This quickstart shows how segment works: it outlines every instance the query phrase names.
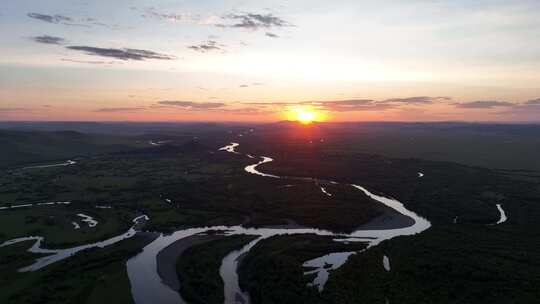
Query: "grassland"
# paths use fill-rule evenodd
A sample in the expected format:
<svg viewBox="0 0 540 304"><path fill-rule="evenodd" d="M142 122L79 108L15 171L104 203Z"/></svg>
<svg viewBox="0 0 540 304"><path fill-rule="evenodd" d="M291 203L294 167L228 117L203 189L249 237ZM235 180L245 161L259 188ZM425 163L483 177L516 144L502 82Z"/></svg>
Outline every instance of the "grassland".
<svg viewBox="0 0 540 304"><path fill-rule="evenodd" d="M137 236L106 248L84 251L70 258L52 265L42 270L29 273L19 273L15 270L21 266L29 264L36 255L28 253L24 250L31 244L27 242L0 249L0 273L0 303L85 303L89 304L106 303L133 303L130 291L125 264L126 260L140 251L142 247L151 240L147 237Z"/></svg>
<svg viewBox="0 0 540 304"><path fill-rule="evenodd" d="M120 151L127 151L147 146L149 144L134 137L88 134L72 131L62 131L50 132L26 131L0 130L0 145L3 147L0 156L0 168L7 168L45 162L58 161L64 161L69 158L89 157L95 155Z"/></svg>
<svg viewBox="0 0 540 304"><path fill-rule="evenodd" d="M261 129L239 138L223 130L198 135L199 141L183 140L155 147L144 144L139 146L107 137L102 143L121 143L121 149L93 149L72 166L27 170L11 165L0 173L0 206L57 201L72 201L71 205L45 206L0 210L0 241L29 234L45 236L48 246L68 246L90 242L124 232L135 215L146 213L152 218L145 229L164 232L186 227L224 224L258 226L295 222L299 224L339 231L349 231L388 210L348 186L323 183L327 179L363 185L371 191L397 198L410 209L430 220L433 227L419 235L392 239L353 257L341 268L333 272L324 291L320 293L305 285L312 278L303 275L302 263L306 260L330 252L351 250L351 246L340 245L320 237L300 235L277 237L260 242L241 262L240 277L242 287L250 292L253 303L385 303L387 299L392 303L533 303L540 295L539 265L540 178L531 159L536 140L519 134L516 147L496 140L513 138L513 133L479 136L470 132L463 138L447 130L370 130L339 128L324 129L315 127L302 129L276 128ZM140 250L147 240L136 238L105 249L89 251L35 273L18 274L14 271L34 257L24 251L25 243L0 249L0 303L64 303L131 302L124 263L127 258ZM181 277L193 301L220 301L216 271L225 252L244 242L239 239L227 239L192 248L184 253L189 264L179 264ZM245 156L215 151L230 140L240 141L239 152L273 157L275 161L261 166L261 170L279 175L319 178L332 197L326 196L313 181L271 179L245 174L243 167L256 161ZM72 224L78 213L90 214L100 222L95 228L84 227L75 231ZM491 226L498 218L497 203L502 204L510 219L503 225ZM392 270L386 273L381 264L383 253L391 258ZM79 155L68 149L62 157ZM506 168L527 170L498 170L497 162ZM98 205L108 205L112 209L98 209ZM60 156L44 151L54 159ZM71 140L63 145L77 145ZM483 161L481 154L490 156Z"/></svg>
<svg viewBox="0 0 540 304"><path fill-rule="evenodd" d="M66 247L78 244L89 243L108 238L125 232L133 223L134 213L120 210L88 208L89 207L74 205L53 205L51 206L41 206L25 208L19 208L11 210L2 210L0 213L0 227L2 227L0 234L0 240L4 240L27 236L46 236L45 243L47 247L52 248ZM91 227L86 223L81 221L81 217L76 216L79 212L92 217L99 222L95 227ZM76 222L81 228L75 229L72 222Z"/></svg>
<svg viewBox="0 0 540 304"><path fill-rule="evenodd" d="M361 184L374 191L380 191L403 202L408 208L429 219L433 226L418 236L393 238L366 252L352 257L349 262L331 276L327 286L318 300L307 298L310 303L385 303L387 299L391 303L531 303L540 296L538 292L540 284L540 266L536 261L540 256L540 236L537 224L540 217L540 179L535 171L520 172L459 165L454 163L427 161L415 159L394 159L362 153L355 153L358 148L351 144L349 149L343 148L345 143L334 144L332 140L314 143L278 136L274 138L267 137L259 143L254 139L250 148L256 150L268 145L276 147L271 155L277 161L264 166L264 171L280 175L311 176ZM502 204L509 218L504 224L493 226L500 215L495 207L497 203ZM389 255L392 262L392 271L387 273L381 266L383 254ZM271 299L266 295L260 298L253 298L255 303L284 303L278 298ZM273 290L283 290L288 283L273 286ZM279 244L265 250L277 250L283 246ZM243 280L250 280L249 271L245 271ZM418 172L424 173L424 177L418 178ZM294 298L301 303L306 298Z"/></svg>

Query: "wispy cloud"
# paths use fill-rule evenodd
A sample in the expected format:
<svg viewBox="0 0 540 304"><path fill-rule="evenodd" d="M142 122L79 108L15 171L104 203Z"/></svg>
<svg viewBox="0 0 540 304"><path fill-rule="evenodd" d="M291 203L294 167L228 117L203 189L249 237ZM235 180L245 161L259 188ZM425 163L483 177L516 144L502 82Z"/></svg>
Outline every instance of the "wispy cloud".
<svg viewBox="0 0 540 304"><path fill-rule="evenodd" d="M189 109L211 109L220 108L226 106L226 104L221 102L203 102L183 101L159 101L158 103L159 105L172 106L184 108Z"/></svg>
<svg viewBox="0 0 540 304"><path fill-rule="evenodd" d="M318 101L305 102L301 102L300 105L308 105L313 106L322 110L333 112L343 112L366 111L382 111L394 108L397 106L395 105L384 102L378 102L374 100L368 99L349 99L347 100Z"/></svg>
<svg viewBox="0 0 540 304"><path fill-rule="evenodd" d="M209 40L205 42L197 45L192 45L187 47L192 50L204 53L212 51L224 51L223 47L225 46L221 44L219 44L213 40Z"/></svg>
<svg viewBox="0 0 540 304"><path fill-rule="evenodd" d="M266 32L265 35L268 37L274 38L278 38L280 37L276 34L270 32Z"/></svg>
<svg viewBox="0 0 540 304"><path fill-rule="evenodd" d="M540 120L540 98L536 99L530 100L519 104L513 104L513 106L507 108L502 111L495 113L501 115L517 115L523 117L530 117L536 121Z"/></svg>
<svg viewBox="0 0 540 304"><path fill-rule="evenodd" d="M277 109L271 109L264 106L239 107L238 105L221 103L222 102L205 102L183 101L160 101L154 104L148 106L134 107L112 107L100 108L92 111L98 113L130 113L146 111L171 111L173 107L183 111L230 114L237 115L266 115L274 113L278 111ZM14 108L12 109L4 109L4 112L16 112L23 109ZM0 108L0 113L2 113L2 108Z"/></svg>
<svg viewBox="0 0 540 304"><path fill-rule="evenodd" d="M244 115L265 115L272 114L277 112L277 110L273 109L268 109L264 107L243 107L239 108L217 109L216 111L229 114Z"/></svg>
<svg viewBox="0 0 540 304"><path fill-rule="evenodd" d="M221 23L215 25L221 27L243 28L253 30L263 29L262 28L266 29L274 27L281 27L292 26L291 24L283 19L272 14L243 13L239 14L231 13L233 14L228 14L222 17L225 21L228 21L228 23L223 24Z"/></svg>
<svg viewBox="0 0 540 304"><path fill-rule="evenodd" d="M185 21L193 22L198 20L201 18L197 15L194 15L190 13L175 13L161 12L152 7L151 8L147 8L142 16L143 17L151 17L159 19L161 19L174 22Z"/></svg>
<svg viewBox="0 0 540 304"><path fill-rule="evenodd" d="M261 103L259 102L245 103L250 105L286 107L305 106L310 106L321 110L333 112L378 111L383 111L398 108L410 104L429 104L438 101L447 101L451 99L447 97L433 97L423 96L421 97L395 98L378 101L370 99L356 99L334 100L310 101L287 102L277 103Z"/></svg>
<svg viewBox="0 0 540 304"><path fill-rule="evenodd" d="M238 86L241 88L247 88L251 86L260 86L264 85L264 83L258 82L254 82L247 84L242 84Z"/></svg>
<svg viewBox="0 0 540 304"><path fill-rule="evenodd" d="M91 17L77 18L69 17L64 15L56 14L53 15L36 13L28 13L27 16L34 19L53 24L60 24L68 26L88 27L97 26L105 27L111 29L119 29L123 27L116 25L112 25L104 23L99 21L95 18Z"/></svg>
<svg viewBox="0 0 540 304"><path fill-rule="evenodd" d="M122 64L122 62L116 61L102 61L96 60L98 61L86 60L79 60L66 58L62 58L61 61L77 63L91 64L104 65L118 64Z"/></svg>
<svg viewBox="0 0 540 304"><path fill-rule="evenodd" d="M302 107L309 106L323 111L338 112L370 111L382 111L395 108L398 106L396 105L369 99L349 99L347 100L314 101L284 102L275 103L271 102L249 102L244 104L255 106L268 106L281 108Z"/></svg>
<svg viewBox="0 0 540 304"><path fill-rule="evenodd" d="M63 22L72 22L73 20L72 18L65 16L57 14L53 15L42 14L38 13L28 13L27 16L34 19L39 20L44 22L57 24Z"/></svg>
<svg viewBox="0 0 540 304"><path fill-rule="evenodd" d="M39 36L31 37L32 40L39 43L48 44L53 44L60 45L65 43L66 41L64 38L46 35L41 35L43 36Z"/></svg>
<svg viewBox="0 0 540 304"><path fill-rule="evenodd" d="M393 103L412 104L429 104L437 102L442 102L449 101L452 99L449 97L440 97L420 96L414 96L416 97L398 98L394 98L383 100L382 102L389 103Z"/></svg>
<svg viewBox="0 0 540 304"><path fill-rule="evenodd" d="M7 113L24 112L30 112L31 110L26 108L14 107L0 107L0 113Z"/></svg>
<svg viewBox="0 0 540 304"><path fill-rule="evenodd" d="M470 102L456 103L455 106L459 108L474 109L486 109L500 107L512 107L517 105L515 103L500 101L488 100L490 101L474 101Z"/></svg>
<svg viewBox="0 0 540 304"><path fill-rule="evenodd" d="M540 105L540 98L532 100L530 100L526 102L525 103L525 104L530 105Z"/></svg>
<svg viewBox="0 0 540 304"><path fill-rule="evenodd" d="M390 109L395 108L395 105L389 104L390 103L378 102L373 100L365 99L352 99L350 100L324 101L320 103L322 107L326 110L334 112L339 112L362 111L381 111ZM317 104L317 102L314 103Z"/></svg>
<svg viewBox="0 0 540 304"><path fill-rule="evenodd" d="M144 110L147 108L141 107L112 107L110 108L101 108L94 111L94 112L105 113L109 113L128 112L135 112Z"/></svg>
<svg viewBox="0 0 540 304"><path fill-rule="evenodd" d="M109 48L105 48L86 46L68 46L67 49L84 52L85 54L113 58L126 61L129 60L133 60L140 61L148 59L169 60L174 59L174 56L162 54L153 51L138 49L125 48L121 49Z"/></svg>

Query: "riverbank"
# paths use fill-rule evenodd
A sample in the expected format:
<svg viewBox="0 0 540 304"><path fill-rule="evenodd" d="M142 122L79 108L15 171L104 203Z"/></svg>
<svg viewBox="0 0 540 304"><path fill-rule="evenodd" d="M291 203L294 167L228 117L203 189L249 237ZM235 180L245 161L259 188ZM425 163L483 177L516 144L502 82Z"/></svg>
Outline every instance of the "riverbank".
<svg viewBox="0 0 540 304"><path fill-rule="evenodd" d="M220 239L225 238L225 236L221 234L200 234L180 239L171 244L159 252L157 256L157 271L163 282L172 289L176 291L180 291L180 284L176 270L176 266L178 259L184 251L193 246Z"/></svg>

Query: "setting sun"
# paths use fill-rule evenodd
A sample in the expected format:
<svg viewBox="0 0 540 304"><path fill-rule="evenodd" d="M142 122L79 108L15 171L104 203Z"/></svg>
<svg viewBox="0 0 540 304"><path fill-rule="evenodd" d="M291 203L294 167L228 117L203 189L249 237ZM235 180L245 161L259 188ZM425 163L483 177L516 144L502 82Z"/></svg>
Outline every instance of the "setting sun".
<svg viewBox="0 0 540 304"><path fill-rule="evenodd" d="M314 121L315 117L315 113L311 111L299 111L297 114L297 120L301 122L301 123L308 124Z"/></svg>
<svg viewBox="0 0 540 304"><path fill-rule="evenodd" d="M309 124L313 122L320 121L324 121L326 115L322 112L313 107L309 106L304 106L300 107L295 107L289 108L286 112L287 120L293 121L297 121L303 124Z"/></svg>

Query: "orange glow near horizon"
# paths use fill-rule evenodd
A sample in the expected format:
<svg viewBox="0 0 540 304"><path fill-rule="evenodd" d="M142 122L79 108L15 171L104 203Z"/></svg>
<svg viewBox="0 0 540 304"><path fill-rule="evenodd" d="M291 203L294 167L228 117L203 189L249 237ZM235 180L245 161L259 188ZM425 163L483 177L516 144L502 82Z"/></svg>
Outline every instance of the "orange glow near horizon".
<svg viewBox="0 0 540 304"><path fill-rule="evenodd" d="M287 119L293 121L297 121L303 124L309 124L313 122L323 121L326 120L324 113L318 111L312 107L293 107L295 108L288 109L286 113Z"/></svg>

